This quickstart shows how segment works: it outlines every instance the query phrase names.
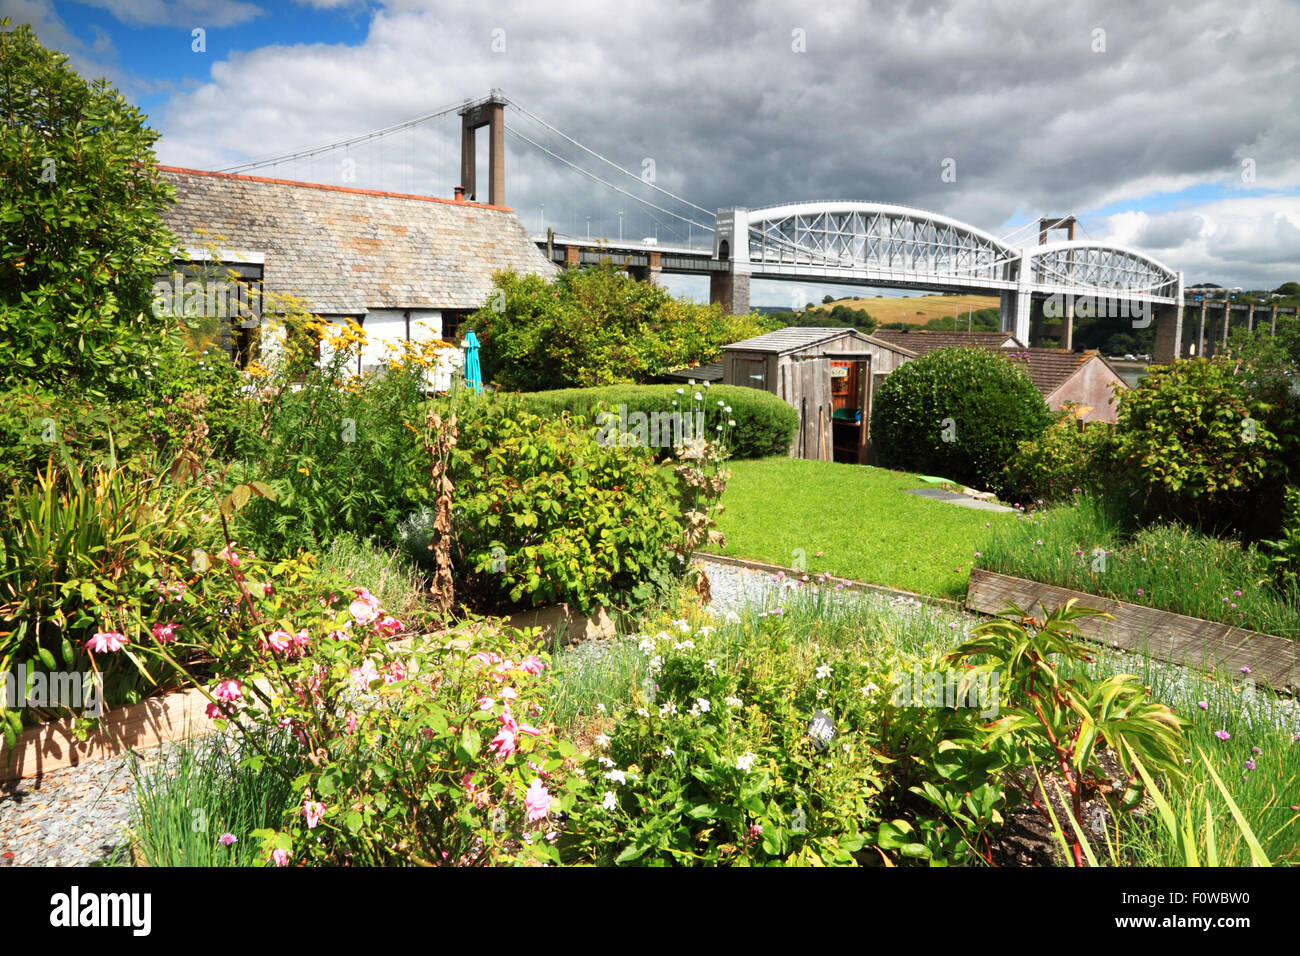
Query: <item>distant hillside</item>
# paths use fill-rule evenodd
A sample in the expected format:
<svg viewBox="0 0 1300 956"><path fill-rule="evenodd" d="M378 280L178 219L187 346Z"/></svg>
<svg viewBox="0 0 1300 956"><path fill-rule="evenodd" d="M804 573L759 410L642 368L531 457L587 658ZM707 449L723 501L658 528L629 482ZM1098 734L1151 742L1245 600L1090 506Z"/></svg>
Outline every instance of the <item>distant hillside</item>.
<svg viewBox="0 0 1300 956"><path fill-rule="evenodd" d="M810 309L809 313L828 311L837 306L865 310L882 325L903 321L910 325L924 325L932 319L958 315L966 317L968 309L977 312L982 309L997 308L1001 305L997 296L958 295L952 296L931 295L905 298L874 297L857 299L842 299Z"/></svg>

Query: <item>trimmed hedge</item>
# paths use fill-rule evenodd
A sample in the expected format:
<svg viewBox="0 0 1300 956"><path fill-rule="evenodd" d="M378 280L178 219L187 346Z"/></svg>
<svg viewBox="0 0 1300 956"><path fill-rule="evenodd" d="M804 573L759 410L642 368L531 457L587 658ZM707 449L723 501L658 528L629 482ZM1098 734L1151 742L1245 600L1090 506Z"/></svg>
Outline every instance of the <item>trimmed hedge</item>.
<svg viewBox="0 0 1300 956"><path fill-rule="evenodd" d="M794 408L776 396L761 390L736 386L615 385L602 387L554 390L519 394L524 407L538 415L553 416L565 411L594 424L599 411L607 409L617 411L620 404L626 405L628 412L673 412L673 400L679 402L677 409L687 411L694 407L694 391L703 394L709 430L719 423L723 407L731 406L729 418L737 423L729 432L733 458L757 458L787 454L797 427L797 414Z"/></svg>
<svg viewBox="0 0 1300 956"><path fill-rule="evenodd" d="M1006 486L1004 466L1015 458L1020 443L1036 440L1055 418L1021 364L986 349L967 347L943 347L904 364L887 377L877 393L871 421L872 441L883 467L941 476L972 486L1004 491Z"/></svg>

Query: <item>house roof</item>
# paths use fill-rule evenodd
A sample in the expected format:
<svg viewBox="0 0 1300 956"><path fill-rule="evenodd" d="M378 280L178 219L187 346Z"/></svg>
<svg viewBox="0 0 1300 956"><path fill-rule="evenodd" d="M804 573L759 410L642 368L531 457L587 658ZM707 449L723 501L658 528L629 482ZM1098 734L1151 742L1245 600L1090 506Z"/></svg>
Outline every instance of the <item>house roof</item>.
<svg viewBox="0 0 1300 956"><path fill-rule="evenodd" d="M851 328L803 327L789 327L723 346L724 350L738 350L779 354L786 354L803 350L846 336L887 348L910 356L915 354L907 349Z"/></svg>
<svg viewBox="0 0 1300 956"><path fill-rule="evenodd" d="M359 314L375 309L437 308L477 309L487 301L495 270L511 268L518 272L553 275L557 269L536 247L511 210L502 207L424 197L160 166L161 176L175 188L176 204L162 214L163 221L188 250L210 244L265 255L263 286L268 292L295 293L319 314Z"/></svg>
<svg viewBox="0 0 1300 956"><path fill-rule="evenodd" d="M912 331L890 330L878 330L873 333L874 337L902 347L919 354L923 354L941 347L952 346L974 346L992 349L1004 347L1006 343L1023 348L1023 344L1009 332L992 332L982 331L976 332L920 330Z"/></svg>
<svg viewBox="0 0 1300 956"><path fill-rule="evenodd" d="M1101 361L1118 380L1128 385L1099 352L1091 350L1080 353L1043 348L1005 350L1007 358L1024 364L1034 385L1045 397L1049 396L1063 385L1078 371L1091 360Z"/></svg>

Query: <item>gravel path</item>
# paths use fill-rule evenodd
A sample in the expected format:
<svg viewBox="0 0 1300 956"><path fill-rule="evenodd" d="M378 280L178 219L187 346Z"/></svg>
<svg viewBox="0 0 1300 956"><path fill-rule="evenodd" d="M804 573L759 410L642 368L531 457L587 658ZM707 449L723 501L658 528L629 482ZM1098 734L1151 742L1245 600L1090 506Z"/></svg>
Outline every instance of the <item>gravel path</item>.
<svg viewBox="0 0 1300 956"><path fill-rule="evenodd" d="M117 757L52 771L39 779L30 778L0 787L0 865L80 866L104 862L119 854L125 847L123 832L129 821L132 779L127 757Z"/></svg>

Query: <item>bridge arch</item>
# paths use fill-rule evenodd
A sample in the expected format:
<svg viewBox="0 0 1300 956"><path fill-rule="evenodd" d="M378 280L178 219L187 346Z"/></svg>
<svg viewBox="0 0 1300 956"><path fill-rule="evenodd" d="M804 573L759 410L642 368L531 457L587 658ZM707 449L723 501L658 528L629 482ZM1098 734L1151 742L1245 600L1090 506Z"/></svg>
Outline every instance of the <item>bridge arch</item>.
<svg viewBox="0 0 1300 956"><path fill-rule="evenodd" d="M1133 296L1171 303L1181 302L1180 275L1168 266L1138 250L1117 244L1088 240L1070 240L1026 248L1030 260L1028 280L1037 292L1106 296Z"/></svg>
<svg viewBox="0 0 1300 956"><path fill-rule="evenodd" d="M801 269L848 273L854 278L878 278L946 286L969 285L1003 287L1014 283L1021 251L985 231L949 217L906 206L860 201L816 201L782 204L745 211L749 239L748 260L756 271L785 271Z"/></svg>

